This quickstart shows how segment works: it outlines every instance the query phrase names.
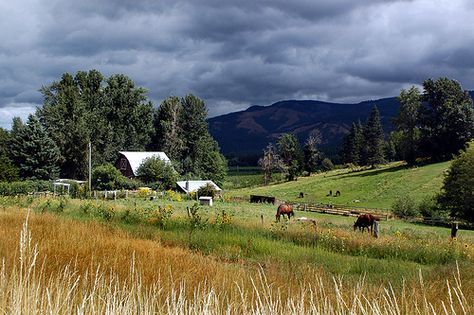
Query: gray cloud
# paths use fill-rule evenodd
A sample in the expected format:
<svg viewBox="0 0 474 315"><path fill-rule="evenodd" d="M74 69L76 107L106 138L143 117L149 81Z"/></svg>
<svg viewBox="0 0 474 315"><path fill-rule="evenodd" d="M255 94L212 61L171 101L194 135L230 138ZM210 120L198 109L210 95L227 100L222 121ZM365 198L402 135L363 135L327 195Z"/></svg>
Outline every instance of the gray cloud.
<svg viewBox="0 0 474 315"><path fill-rule="evenodd" d="M106 75L123 72L148 90L156 105L167 96L194 93L206 101L210 116L243 109L254 104L267 104L284 99L315 99L350 102L397 95L400 90L430 77L448 76L459 80L465 89L474 89L474 26L471 22L474 7L470 1L428 0L398 1L376 0L355 1L351 0L245 1L206 0L200 1L107 0L101 1L50 1L47 6L40 0L0 3L0 126L8 128L13 114L24 117L43 101L38 89L60 78L63 72L74 73L79 70L97 69Z"/></svg>

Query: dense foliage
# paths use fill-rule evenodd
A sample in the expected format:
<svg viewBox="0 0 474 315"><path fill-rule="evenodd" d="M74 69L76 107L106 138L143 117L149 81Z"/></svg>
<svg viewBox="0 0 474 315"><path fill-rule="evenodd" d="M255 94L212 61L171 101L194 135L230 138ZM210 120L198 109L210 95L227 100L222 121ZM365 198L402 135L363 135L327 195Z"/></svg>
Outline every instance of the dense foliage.
<svg viewBox="0 0 474 315"><path fill-rule="evenodd" d="M365 125L363 125L359 122L353 124L348 135L344 138L341 152L342 158L344 163L351 163L355 165L368 165L373 166L386 162L386 143L384 139L384 134L381 122L380 115L378 108L374 106L369 116Z"/></svg>
<svg viewBox="0 0 474 315"><path fill-rule="evenodd" d="M464 90L457 81L446 78L440 78L436 80L428 79L423 82L423 93L414 87L408 90L402 90L399 99L401 104L399 116L394 121L397 131L393 136L397 151L397 156L405 160L410 164L415 163L417 157L430 158L437 160L448 160L463 147L465 143L474 137L474 110L472 100L468 92Z"/></svg>
<svg viewBox="0 0 474 315"><path fill-rule="evenodd" d="M227 170L227 162L224 157L220 152L219 146L209 133L208 129L207 116L207 110L205 104L202 100L191 94L180 99L176 96L170 97L163 101L155 113L154 118L155 134L149 148L166 152L170 158L174 163L176 170L185 177L192 178L209 179L219 184L223 183Z"/></svg>
<svg viewBox="0 0 474 315"><path fill-rule="evenodd" d="M37 114L51 137L58 146L61 154L61 176L69 178L85 178L87 169L87 143L91 141L93 166L115 161L118 150L143 150L150 141L153 129L152 124L152 104L146 99L146 90L135 86L134 82L125 75L114 75L106 80L100 72L94 70L87 72L79 71L75 76L65 73L59 82L55 82L41 89L44 99L44 105L37 110Z"/></svg>
<svg viewBox="0 0 474 315"><path fill-rule="evenodd" d="M175 187L178 176L171 163L162 160L158 157L151 157L145 159L139 167L137 171L138 176L144 183L149 184L153 184L154 188L166 189L170 189Z"/></svg>
<svg viewBox="0 0 474 315"><path fill-rule="evenodd" d="M464 219L474 223L474 144L471 142L468 148L460 153L459 156L454 159L444 179L442 191L438 198L438 202L441 208L450 211L452 216Z"/></svg>
<svg viewBox="0 0 474 315"><path fill-rule="evenodd" d="M120 171L112 164L106 163L101 165L94 168L92 172L92 185L93 189L102 190L128 189L136 189L141 184L134 180L129 179L122 175Z"/></svg>
<svg viewBox="0 0 474 315"><path fill-rule="evenodd" d="M45 180L57 178L59 171L58 165L60 158L59 150L55 143L50 137L35 115L30 115L25 126L18 119L14 124L11 134L11 138L9 142L10 146L10 153L15 164L18 166L21 178Z"/></svg>

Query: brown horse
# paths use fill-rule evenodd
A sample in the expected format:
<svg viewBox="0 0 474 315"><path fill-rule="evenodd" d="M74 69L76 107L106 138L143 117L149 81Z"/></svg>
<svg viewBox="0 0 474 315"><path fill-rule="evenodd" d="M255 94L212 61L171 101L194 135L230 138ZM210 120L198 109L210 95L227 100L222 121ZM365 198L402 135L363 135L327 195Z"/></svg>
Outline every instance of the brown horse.
<svg viewBox="0 0 474 315"><path fill-rule="evenodd" d="M291 205L285 204L280 204L277 210L276 217L276 221L279 222L280 220L280 216L284 216L286 214L290 220L291 216L294 216L293 208Z"/></svg>
<svg viewBox="0 0 474 315"><path fill-rule="evenodd" d="M358 227L359 229L359 230L363 232L366 227L368 229L366 230L372 234L374 221L378 220L376 217L371 214L362 214L361 216L360 214L354 224L354 232Z"/></svg>

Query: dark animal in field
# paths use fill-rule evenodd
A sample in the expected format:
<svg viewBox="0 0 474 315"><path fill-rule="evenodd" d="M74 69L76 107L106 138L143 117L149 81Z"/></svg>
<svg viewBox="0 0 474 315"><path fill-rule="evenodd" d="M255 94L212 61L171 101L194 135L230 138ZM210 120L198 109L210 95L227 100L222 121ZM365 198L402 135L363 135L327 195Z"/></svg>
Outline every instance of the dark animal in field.
<svg viewBox="0 0 474 315"><path fill-rule="evenodd" d="M376 217L371 214L362 214L361 216L360 214L354 224L354 232L358 227L361 232L363 232L367 227L367 231L371 234L373 233L373 227L374 221L378 220Z"/></svg>
<svg viewBox="0 0 474 315"><path fill-rule="evenodd" d="M328 194L325 196L332 196L332 190L330 190Z"/></svg>
<svg viewBox="0 0 474 315"><path fill-rule="evenodd" d="M304 192L300 192L299 194L299 198L304 198Z"/></svg>
<svg viewBox="0 0 474 315"><path fill-rule="evenodd" d="M276 217L276 221L279 222L280 220L280 216L282 216L287 215L289 220L292 217L290 216L295 216L293 211L293 207L291 205L285 204L280 204L277 210Z"/></svg>
<svg viewBox="0 0 474 315"><path fill-rule="evenodd" d="M340 191L336 191L336 192L335 196L338 197L341 195Z"/></svg>

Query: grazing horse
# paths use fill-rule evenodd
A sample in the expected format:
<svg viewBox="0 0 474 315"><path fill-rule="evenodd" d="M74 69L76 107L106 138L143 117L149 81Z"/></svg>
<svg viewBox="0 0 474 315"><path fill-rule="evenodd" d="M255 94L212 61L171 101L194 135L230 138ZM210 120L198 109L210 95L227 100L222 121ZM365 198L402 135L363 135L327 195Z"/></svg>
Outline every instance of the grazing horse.
<svg viewBox="0 0 474 315"><path fill-rule="evenodd" d="M354 231L355 231L357 227L359 230L363 232L366 227L368 229L366 230L372 234L374 221L378 219L371 214L362 214L361 216L360 214L354 224Z"/></svg>
<svg viewBox="0 0 474 315"><path fill-rule="evenodd" d="M291 216L294 216L293 208L291 205L285 204L280 204L277 210L276 217L276 221L279 222L280 220L280 216L284 216L286 214L290 220Z"/></svg>

